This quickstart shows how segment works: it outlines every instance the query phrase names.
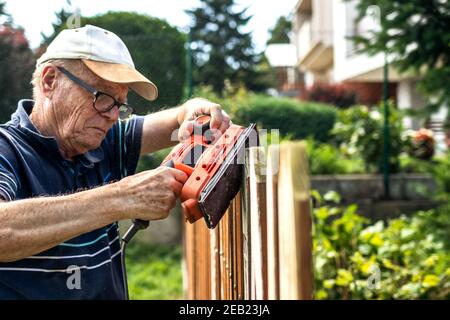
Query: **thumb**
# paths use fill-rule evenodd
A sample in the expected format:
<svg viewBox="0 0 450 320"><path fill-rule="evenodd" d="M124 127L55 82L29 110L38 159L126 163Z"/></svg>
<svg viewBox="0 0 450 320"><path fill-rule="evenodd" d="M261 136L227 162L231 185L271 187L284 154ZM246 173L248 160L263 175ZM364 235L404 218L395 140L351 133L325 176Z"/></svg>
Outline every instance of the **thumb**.
<svg viewBox="0 0 450 320"><path fill-rule="evenodd" d="M179 141L182 141L187 139L191 136L193 132L194 122L192 119L191 121L187 121L183 122L179 129L178 133L178 137Z"/></svg>

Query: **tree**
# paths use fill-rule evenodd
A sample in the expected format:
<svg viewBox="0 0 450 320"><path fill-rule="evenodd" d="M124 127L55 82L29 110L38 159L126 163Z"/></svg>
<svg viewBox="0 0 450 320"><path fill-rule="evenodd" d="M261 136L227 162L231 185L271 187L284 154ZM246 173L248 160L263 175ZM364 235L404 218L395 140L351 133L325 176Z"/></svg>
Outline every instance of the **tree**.
<svg viewBox="0 0 450 320"><path fill-rule="evenodd" d="M67 28L67 23L68 19L72 16L73 13L63 8L61 10L55 13L56 20L53 24L52 22L53 32L48 36L46 36L42 31L41 33L42 41L45 46L49 45L58 34L61 31Z"/></svg>
<svg viewBox="0 0 450 320"><path fill-rule="evenodd" d="M6 3L2 1L1 3L0 1L0 17L7 16L7 12L6 14L4 7L5 9L5 5Z"/></svg>
<svg viewBox="0 0 450 320"><path fill-rule="evenodd" d="M289 17L284 16L280 16L282 17L279 17L274 27L270 29L269 28L270 37L268 41L267 40L267 44L282 43L290 43L290 40L289 35L292 29L292 23Z"/></svg>
<svg viewBox="0 0 450 320"><path fill-rule="evenodd" d="M127 46L133 58L136 69L151 79L158 86L159 94L157 101L150 103L131 91L128 98L129 102L135 109L136 113L143 114L167 106L179 104L183 96L183 90L185 79L185 35L180 32L165 21L145 15L127 12L109 12L102 15L91 17L81 17L81 26L89 24L110 30L119 36ZM72 16L72 13L62 10L56 13L58 20L54 26L54 32L49 36L43 38L43 45L48 44L59 32L67 27L67 19Z"/></svg>
<svg viewBox="0 0 450 320"><path fill-rule="evenodd" d="M8 17L7 21L0 26L0 118L0 124L9 120L12 113L16 110L18 101L25 98L31 98L31 87L30 82L35 63L34 55L30 48L27 39L25 38L23 29L13 26L12 18ZM0 1L0 17L5 16L4 7L4 3Z"/></svg>
<svg viewBox="0 0 450 320"><path fill-rule="evenodd" d="M277 79L275 70L271 67L265 54L261 53L262 54L257 55L255 67L253 72L247 74L247 78L245 80L246 85L248 89L253 91L260 92L266 91L269 88L273 88L277 86Z"/></svg>
<svg viewBox="0 0 450 320"><path fill-rule="evenodd" d="M380 18L381 26L380 30L373 30L364 35L354 37L355 42L361 45L361 51L371 54L386 52L395 58L394 64L400 72L413 72L422 76L418 87L429 97L434 97L431 101L429 111L436 110L437 107L444 105L450 106L450 91L448 87L450 80L450 35L448 31L450 24L450 1L441 1L437 0L423 1L388 0L357 0L358 17L356 21L361 21L366 14L368 7L372 5L378 5L380 10Z"/></svg>
<svg viewBox="0 0 450 320"><path fill-rule="evenodd" d="M194 84L210 85L217 94L221 95L224 88L224 82L227 78L234 85L244 84L250 86L252 85L252 80L255 76L255 72L254 68L257 58L255 54L250 33L243 32L241 28L247 25L251 17L246 15L247 8L236 12L234 0L200 0L201 6L192 10L185 11L193 18L193 25L191 28L191 39L193 43Z"/></svg>

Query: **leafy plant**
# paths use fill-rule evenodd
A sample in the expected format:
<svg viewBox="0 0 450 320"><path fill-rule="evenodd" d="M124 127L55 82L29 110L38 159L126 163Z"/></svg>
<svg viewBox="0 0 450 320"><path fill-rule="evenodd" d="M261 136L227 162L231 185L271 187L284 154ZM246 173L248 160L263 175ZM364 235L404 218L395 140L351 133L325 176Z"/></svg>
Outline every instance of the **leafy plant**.
<svg viewBox="0 0 450 320"><path fill-rule="evenodd" d="M360 173L364 173L364 164L362 159L356 155L349 157L331 144L319 143L310 138L307 141L309 160L309 165L311 174L341 174Z"/></svg>
<svg viewBox="0 0 450 320"><path fill-rule="evenodd" d="M420 212L411 217L403 217L391 220L386 225L382 220L370 225L367 219L357 214L357 205L352 205L342 208L335 204L325 204L314 210L314 241L313 246L315 261L314 265L315 269L316 298L321 299L450 299L450 254L445 248L445 243L438 233L430 227L429 221L434 211ZM321 203L326 199L338 202L339 198L335 193L321 197L314 191L317 203Z"/></svg>
<svg viewBox="0 0 450 320"><path fill-rule="evenodd" d="M330 84L320 83L314 85L306 90L304 94L304 99L308 101L313 101L331 104L341 108L347 108L351 106L356 104L357 98L356 92L347 88L344 84Z"/></svg>
<svg viewBox="0 0 450 320"><path fill-rule="evenodd" d="M383 114L385 109L381 106L370 108L366 106L358 106L339 111L339 118L332 132L334 136L336 143L351 154L359 153L364 160L367 172L382 172L383 165L384 139L383 135L384 121ZM390 168L390 172L399 172L399 156L404 149L407 138L403 132L401 114L391 103L390 108L389 124L390 128L390 156L389 160Z"/></svg>

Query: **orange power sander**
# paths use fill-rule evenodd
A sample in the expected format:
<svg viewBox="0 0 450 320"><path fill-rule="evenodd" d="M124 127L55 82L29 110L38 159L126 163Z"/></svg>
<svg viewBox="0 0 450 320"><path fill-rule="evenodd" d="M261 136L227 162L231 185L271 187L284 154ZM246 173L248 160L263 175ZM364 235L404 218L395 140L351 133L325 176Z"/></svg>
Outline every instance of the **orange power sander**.
<svg viewBox="0 0 450 320"><path fill-rule="evenodd" d="M187 221L193 223L203 217L208 228L212 229L217 225L239 190L242 182L242 177L245 147L257 146L259 142L255 124L251 124L248 128L232 124L215 142L210 127L210 116L204 115L195 118L192 137L176 145L162 163L162 165L179 169L187 174L188 178L183 186L180 197L183 211ZM133 224L123 237L123 241L128 243L137 231L148 227L149 222L142 220L133 220Z"/></svg>
<svg viewBox="0 0 450 320"><path fill-rule="evenodd" d="M210 116L205 115L195 119L192 137L176 145L161 165L183 170L189 177L183 186L180 197L182 206L186 220L192 223L204 217L207 226L211 229L217 225L229 206L230 202L238 193L242 180L245 147L257 146L259 142L255 123L246 128L236 125L231 125L220 137L217 141L213 141L213 137L210 127ZM123 275L123 283L125 291L125 299L129 298L125 261L125 247L138 231L149 227L149 221L136 219L122 238L121 250L122 250L121 260Z"/></svg>

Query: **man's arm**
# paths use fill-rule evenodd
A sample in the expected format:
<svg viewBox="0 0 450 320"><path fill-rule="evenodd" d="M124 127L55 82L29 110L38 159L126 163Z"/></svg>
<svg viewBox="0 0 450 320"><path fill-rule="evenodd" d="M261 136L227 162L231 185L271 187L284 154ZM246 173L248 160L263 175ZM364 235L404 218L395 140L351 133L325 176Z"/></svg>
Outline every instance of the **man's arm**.
<svg viewBox="0 0 450 320"><path fill-rule="evenodd" d="M192 133L193 127L193 120L200 115L211 115L211 127L213 135L218 137L222 133L230 126L231 122L229 116L224 112L219 104L200 98L194 98L187 101L181 106L151 114L146 116L144 121L141 145L141 155L149 153L175 145L178 141L186 138ZM178 132L174 131L179 128Z"/></svg>
<svg viewBox="0 0 450 320"><path fill-rule="evenodd" d="M36 198L14 201L0 201L0 261L7 262L18 260L46 250L83 233L91 231L121 219L121 213L116 210L118 204L114 189L106 186L65 196ZM109 205L100 205L100 201Z"/></svg>
<svg viewBox="0 0 450 320"><path fill-rule="evenodd" d="M178 142L177 135L172 136L175 130L179 128L178 117L182 106L161 111L145 116L142 133L141 150L141 155L151 153L174 145Z"/></svg>
<svg viewBox="0 0 450 320"><path fill-rule="evenodd" d="M19 260L44 251L79 235L107 225L119 220L136 218L146 220L153 220L166 218L175 204L176 197L187 177L183 172L170 168L161 168L143 172L125 178L118 182L65 196L35 198L13 201L0 201L0 262L9 262Z"/></svg>

